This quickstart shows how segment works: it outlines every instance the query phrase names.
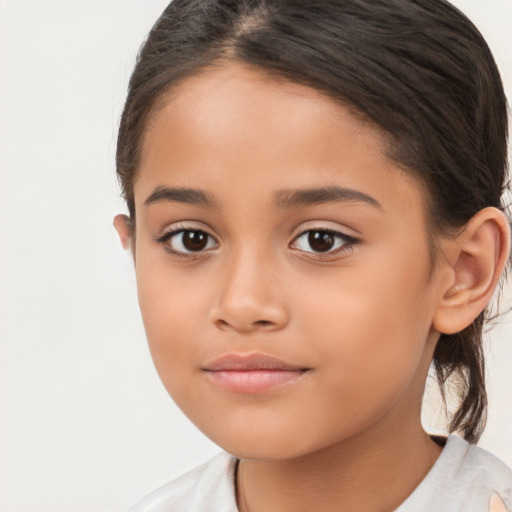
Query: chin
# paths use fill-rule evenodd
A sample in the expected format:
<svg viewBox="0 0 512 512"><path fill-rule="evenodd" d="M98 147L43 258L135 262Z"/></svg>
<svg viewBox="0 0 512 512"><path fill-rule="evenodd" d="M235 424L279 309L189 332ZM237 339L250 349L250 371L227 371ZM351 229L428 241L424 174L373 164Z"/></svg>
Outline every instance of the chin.
<svg viewBox="0 0 512 512"><path fill-rule="evenodd" d="M295 459L322 450L330 444L323 439L311 439L306 435L301 435L302 431L296 432L279 429L277 425L267 430L263 428L248 428L244 431L236 430L236 431L226 428L220 433L204 432L213 442L232 455L242 460L260 460L273 461Z"/></svg>
<svg viewBox="0 0 512 512"><path fill-rule="evenodd" d="M229 442L225 444L216 443L227 452L239 459L246 460L254 460L277 461L297 458L306 454L295 448L284 446L278 440L267 444L259 441L255 443L254 439L252 443L237 443Z"/></svg>

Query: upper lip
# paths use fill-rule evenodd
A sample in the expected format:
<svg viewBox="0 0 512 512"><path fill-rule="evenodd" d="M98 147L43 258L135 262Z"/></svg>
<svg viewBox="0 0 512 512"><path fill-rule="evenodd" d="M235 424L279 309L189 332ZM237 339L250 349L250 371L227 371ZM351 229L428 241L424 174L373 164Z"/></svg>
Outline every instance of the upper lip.
<svg viewBox="0 0 512 512"><path fill-rule="evenodd" d="M280 371L303 371L309 369L307 368L288 363L274 357L258 353L244 354L238 354L232 353L220 357L207 364L203 369L207 371L255 371L259 370Z"/></svg>

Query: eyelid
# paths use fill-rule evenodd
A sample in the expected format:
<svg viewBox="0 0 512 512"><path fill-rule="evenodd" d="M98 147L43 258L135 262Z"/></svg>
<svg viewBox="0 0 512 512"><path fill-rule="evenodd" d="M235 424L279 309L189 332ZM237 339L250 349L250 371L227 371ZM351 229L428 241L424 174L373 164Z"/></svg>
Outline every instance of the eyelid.
<svg viewBox="0 0 512 512"><path fill-rule="evenodd" d="M354 239L360 239L362 235L360 234L358 230L343 224L325 219L326 220L315 220L302 222L293 231L292 237L295 238L307 232L314 231L325 231L339 234Z"/></svg>
<svg viewBox="0 0 512 512"><path fill-rule="evenodd" d="M289 245L291 248L300 252L308 258L321 259L331 259L342 253L352 250L361 242L360 238L346 233L342 228L334 228L326 225L326 224L315 223L310 226L302 227L301 231L295 235ZM339 247L323 252L308 251L298 248L292 247L301 237L312 232L321 232L328 233L344 241Z"/></svg>
<svg viewBox="0 0 512 512"><path fill-rule="evenodd" d="M162 243L176 235L180 233L189 232L200 232L204 233L214 240L217 244L219 243L216 238L204 229L186 227L188 228L178 228L167 231L160 235L155 238L156 242Z"/></svg>
<svg viewBox="0 0 512 512"><path fill-rule="evenodd" d="M173 234L184 231L201 231L206 233L216 240L218 238L212 234L212 229L207 225L202 222L196 221L180 221L166 225L161 231L160 234L158 234L154 237L156 241L158 241Z"/></svg>
<svg viewBox="0 0 512 512"><path fill-rule="evenodd" d="M349 243L355 243L360 240L355 237L347 234L341 231L330 228L324 228L309 228L302 231L295 235L291 243L297 240L306 234L312 232L325 232L344 239Z"/></svg>
<svg viewBox="0 0 512 512"><path fill-rule="evenodd" d="M176 256L190 259L191 258L201 258L208 254L219 246L219 241L215 236L211 234L210 230L201 223L197 223L184 221L172 224L166 227L161 234L158 235L154 238L157 243L161 244L168 253ZM215 243L215 247L206 248L198 251L180 251L172 248L169 243L172 239L175 236L186 232L201 232L206 234Z"/></svg>

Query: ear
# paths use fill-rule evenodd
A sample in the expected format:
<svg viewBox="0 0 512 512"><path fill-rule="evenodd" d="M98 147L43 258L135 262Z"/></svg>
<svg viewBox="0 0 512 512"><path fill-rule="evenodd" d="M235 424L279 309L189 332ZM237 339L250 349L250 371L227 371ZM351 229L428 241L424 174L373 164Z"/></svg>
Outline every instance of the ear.
<svg viewBox="0 0 512 512"><path fill-rule="evenodd" d="M507 262L510 249L510 232L508 220L502 212L495 208L488 207L478 212L467 224L461 235L447 242L449 246L445 252L449 273L446 286L441 288L442 295L433 320L433 328L440 333L449 334L457 333L471 324L474 320L485 308L491 299Z"/></svg>
<svg viewBox="0 0 512 512"><path fill-rule="evenodd" d="M128 216L123 214L119 214L115 216L113 224L119 236L123 249L128 249L131 247L132 235L132 224Z"/></svg>

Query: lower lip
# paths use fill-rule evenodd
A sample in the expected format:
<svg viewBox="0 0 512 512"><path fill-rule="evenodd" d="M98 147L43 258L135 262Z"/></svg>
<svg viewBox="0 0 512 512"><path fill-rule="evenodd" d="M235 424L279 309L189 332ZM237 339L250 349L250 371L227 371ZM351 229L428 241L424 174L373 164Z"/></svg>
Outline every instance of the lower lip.
<svg viewBox="0 0 512 512"><path fill-rule="evenodd" d="M238 370L229 370L225 371L207 371L210 380L225 390L237 393L260 393L270 391L281 388L299 379L305 374L307 370L246 370L242 371Z"/></svg>

